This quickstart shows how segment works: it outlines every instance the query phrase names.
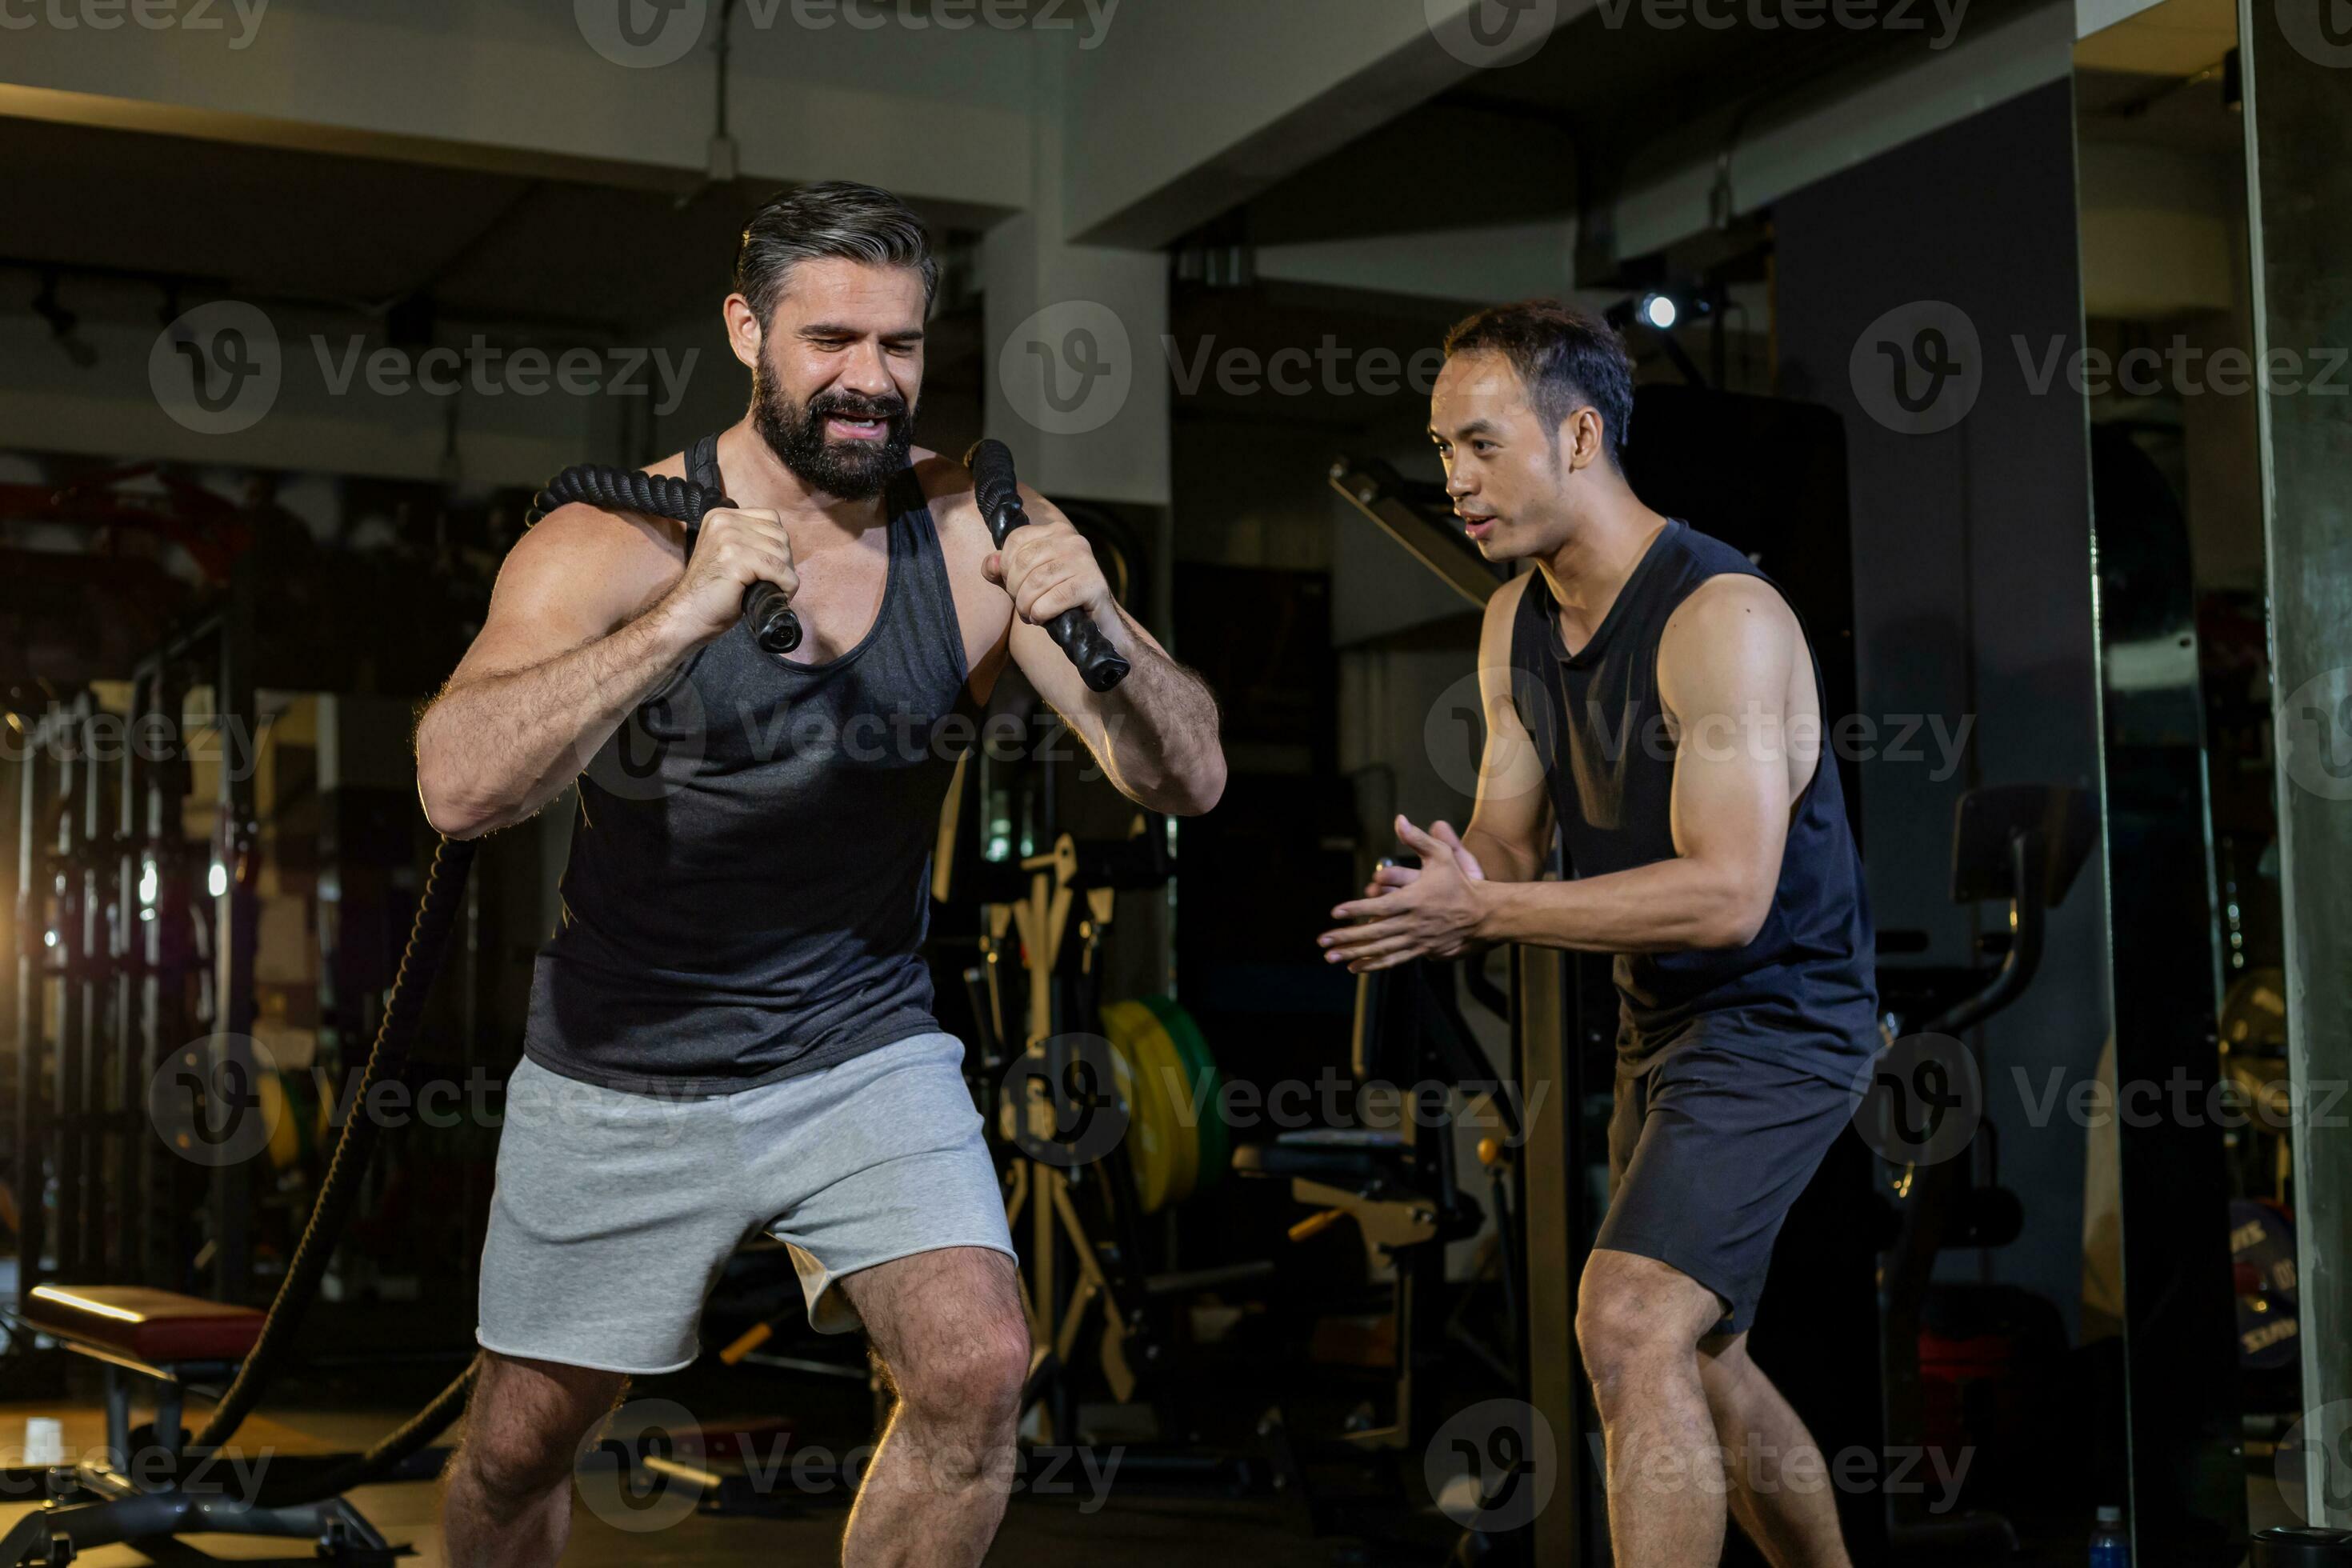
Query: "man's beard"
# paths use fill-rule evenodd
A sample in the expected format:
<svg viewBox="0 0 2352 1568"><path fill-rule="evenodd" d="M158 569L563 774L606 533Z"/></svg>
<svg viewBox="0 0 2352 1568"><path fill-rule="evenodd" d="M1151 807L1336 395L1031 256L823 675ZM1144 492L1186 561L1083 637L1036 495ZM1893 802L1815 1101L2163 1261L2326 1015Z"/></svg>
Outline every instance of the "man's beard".
<svg viewBox="0 0 2352 1568"><path fill-rule="evenodd" d="M815 492L845 500L864 500L880 494L894 475L908 466L914 410L901 398L878 399L844 392L821 393L805 406L793 404L762 368L754 374L753 416L755 428L789 471ZM885 419L887 431L881 441L828 442L824 421L832 417Z"/></svg>

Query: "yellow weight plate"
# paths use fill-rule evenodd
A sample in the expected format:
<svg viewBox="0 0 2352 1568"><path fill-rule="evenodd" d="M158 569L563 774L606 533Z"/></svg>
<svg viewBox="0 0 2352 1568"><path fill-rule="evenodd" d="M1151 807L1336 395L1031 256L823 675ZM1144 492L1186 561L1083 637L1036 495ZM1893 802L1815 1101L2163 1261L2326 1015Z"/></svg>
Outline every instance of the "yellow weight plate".
<svg viewBox="0 0 2352 1568"><path fill-rule="evenodd" d="M1188 1112L1195 1124L1195 1137L1200 1149L1197 1190L1216 1184L1231 1164L1231 1139L1224 1121L1223 1080L1194 1018L1173 997L1154 994L1142 1000L1165 1026L1190 1072L1195 1110Z"/></svg>
<svg viewBox="0 0 2352 1568"><path fill-rule="evenodd" d="M1145 1072L1150 1092L1157 1095L1174 1156L1169 1201L1177 1204L1191 1196L1198 1184L1200 1166L1200 1131L1191 1112L1190 1078L1179 1049L1157 1015L1139 1004L1147 1026L1138 1030L1139 1065L1150 1063Z"/></svg>
<svg viewBox="0 0 2352 1568"><path fill-rule="evenodd" d="M1160 1030L1155 1017L1138 1002L1118 1002L1101 1009L1103 1029L1112 1044L1121 1094L1129 1108L1128 1148L1142 1212L1154 1213L1181 1197L1178 1190L1181 1142L1176 1136L1181 1126L1155 1081L1158 1068L1149 1036Z"/></svg>
<svg viewBox="0 0 2352 1568"><path fill-rule="evenodd" d="M1150 1108L1140 1104L1134 1067L1128 1049L1114 1043L1112 1057L1114 1076L1120 1102L1127 1109L1129 1121L1125 1141L1141 1208L1147 1213L1157 1212L1167 1201L1172 1170L1167 1135Z"/></svg>

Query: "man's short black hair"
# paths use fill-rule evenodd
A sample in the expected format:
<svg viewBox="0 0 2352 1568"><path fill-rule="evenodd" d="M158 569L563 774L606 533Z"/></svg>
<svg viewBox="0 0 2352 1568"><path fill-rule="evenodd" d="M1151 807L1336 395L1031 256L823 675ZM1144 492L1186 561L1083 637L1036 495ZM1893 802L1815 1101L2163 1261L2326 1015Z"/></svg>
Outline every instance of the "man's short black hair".
<svg viewBox="0 0 2352 1568"><path fill-rule="evenodd" d="M741 233L734 282L765 329L794 268L803 261L832 258L918 271L925 289L927 312L938 291L940 269L920 218L897 196L871 185L839 181L818 183L771 196L751 218Z"/></svg>
<svg viewBox="0 0 2352 1568"><path fill-rule="evenodd" d="M1453 327L1443 344L1448 358L1477 351L1501 354L1517 371L1550 439L1557 445L1559 428L1579 406L1591 405L1600 415L1604 429L1604 448L1612 468L1622 473L1622 449L1629 436L1633 400L1633 364L1619 333L1601 317L1554 300L1539 299L1488 308Z"/></svg>

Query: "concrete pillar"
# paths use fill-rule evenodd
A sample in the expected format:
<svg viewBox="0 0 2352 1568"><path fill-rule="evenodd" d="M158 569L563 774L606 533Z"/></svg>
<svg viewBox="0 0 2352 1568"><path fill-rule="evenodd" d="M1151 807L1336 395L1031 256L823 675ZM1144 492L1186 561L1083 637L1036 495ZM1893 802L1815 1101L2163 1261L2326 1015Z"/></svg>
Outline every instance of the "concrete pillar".
<svg viewBox="0 0 2352 1568"><path fill-rule="evenodd" d="M1031 136L1035 184L1028 208L989 230L980 256L988 353L984 367L986 430L1013 447L1024 479L1049 495L1165 507L1171 497L1170 387L1162 348L1168 322L1168 260L1162 253L1070 245L1065 241L1064 158L1067 74L1085 66L1042 39L1034 60Z"/></svg>

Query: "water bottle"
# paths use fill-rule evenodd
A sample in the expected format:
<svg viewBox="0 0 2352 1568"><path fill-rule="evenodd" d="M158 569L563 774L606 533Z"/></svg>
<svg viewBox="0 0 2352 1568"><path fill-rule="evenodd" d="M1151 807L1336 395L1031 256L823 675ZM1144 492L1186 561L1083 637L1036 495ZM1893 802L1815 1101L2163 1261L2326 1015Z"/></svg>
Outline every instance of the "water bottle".
<svg viewBox="0 0 2352 1568"><path fill-rule="evenodd" d="M2090 1541L2089 1560L2090 1568L2129 1568L2129 1539L2124 1528L2121 1508L2104 1505L2097 1510L2095 1526Z"/></svg>

